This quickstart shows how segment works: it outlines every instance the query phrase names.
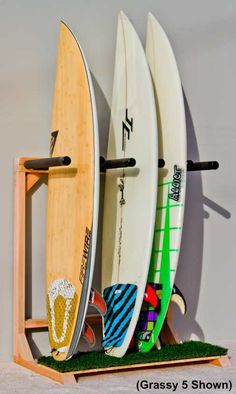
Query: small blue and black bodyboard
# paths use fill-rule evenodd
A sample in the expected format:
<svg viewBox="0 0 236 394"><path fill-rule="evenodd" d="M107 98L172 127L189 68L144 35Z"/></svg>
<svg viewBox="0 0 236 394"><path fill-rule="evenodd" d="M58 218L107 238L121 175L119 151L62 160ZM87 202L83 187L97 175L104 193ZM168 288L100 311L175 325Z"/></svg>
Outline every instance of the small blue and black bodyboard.
<svg viewBox="0 0 236 394"><path fill-rule="evenodd" d="M112 347L118 347L122 345L124 341L131 319L133 314L137 293L137 286L133 284L116 284L112 286L105 289L103 293L103 297L106 303L107 308L107 312L104 318L104 338L101 345L105 348Z"/></svg>

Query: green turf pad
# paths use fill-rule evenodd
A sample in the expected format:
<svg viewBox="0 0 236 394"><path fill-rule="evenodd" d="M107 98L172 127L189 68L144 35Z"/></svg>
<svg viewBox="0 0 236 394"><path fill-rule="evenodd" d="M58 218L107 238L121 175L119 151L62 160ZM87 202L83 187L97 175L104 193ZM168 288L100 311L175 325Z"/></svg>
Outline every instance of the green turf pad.
<svg viewBox="0 0 236 394"><path fill-rule="evenodd" d="M104 368L129 365L155 362L162 361L179 360L184 359L226 355L228 350L225 348L198 341L190 341L180 344L173 344L164 346L161 350L155 349L147 353L131 352L120 358L112 357L102 352L92 352L80 353L75 357L67 361L55 361L52 356L46 357L44 356L39 358L38 363L54 369L60 372L70 372L84 370Z"/></svg>

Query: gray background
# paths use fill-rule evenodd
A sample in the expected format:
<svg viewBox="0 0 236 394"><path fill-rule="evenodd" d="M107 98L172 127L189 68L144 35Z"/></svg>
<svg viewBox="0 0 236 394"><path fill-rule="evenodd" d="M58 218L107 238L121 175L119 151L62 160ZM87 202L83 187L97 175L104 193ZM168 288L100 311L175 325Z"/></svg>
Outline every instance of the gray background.
<svg viewBox="0 0 236 394"><path fill-rule="evenodd" d="M221 339L233 340L236 334L235 287L236 266L235 259L235 231L236 179L234 165L236 136L235 132L236 42L236 4L234 0L206 0L202 1L184 0L173 1L167 0L124 1L106 0L40 0L0 0L0 113L1 155L0 177L1 181L0 202L1 233L0 256L0 360L9 360L12 355L13 305L12 301L13 287L13 159L20 156L48 156L49 140L59 20L64 20L78 37L83 48L94 77L101 139L101 153L105 155L111 100L117 17L120 8L130 17L143 43L145 42L146 20L148 11L153 12L167 33L175 52L185 94L188 140L188 159L218 160L221 168L216 172L194 173L188 174L186 211L181 256L176 281L187 299L188 313L184 318L175 308L174 315L175 325L183 339L198 338L217 343ZM28 228L33 234L32 241L28 239L27 250L28 261L27 278L33 280L33 287L27 293L27 316L45 317L44 296L45 209L46 195L46 184L28 199L33 212L28 221ZM46 332L32 335L37 353L48 351ZM99 252L94 283L99 286Z"/></svg>

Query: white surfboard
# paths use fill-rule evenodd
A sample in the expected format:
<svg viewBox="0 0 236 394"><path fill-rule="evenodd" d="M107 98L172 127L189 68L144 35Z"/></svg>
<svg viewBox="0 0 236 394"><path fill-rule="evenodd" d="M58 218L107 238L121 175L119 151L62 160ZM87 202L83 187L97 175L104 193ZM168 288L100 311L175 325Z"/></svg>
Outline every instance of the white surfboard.
<svg viewBox="0 0 236 394"><path fill-rule="evenodd" d="M136 158L136 167L132 168L108 170L106 174L103 227L102 268L102 286L104 298L107 304L107 313L104 319L104 336L103 345L109 355L119 357L124 355L131 341L138 319L145 289L150 260L155 220L157 193L158 160L157 139L157 126L155 102L151 78L143 47L131 23L124 13L120 12L118 19L117 39L113 91L110 125L107 158L111 159L131 157Z"/></svg>
<svg viewBox="0 0 236 394"><path fill-rule="evenodd" d="M146 352L150 350L157 340L164 322L171 296L179 258L184 212L186 180L186 129L185 112L182 88L178 70L174 54L169 41L163 29L150 12L148 16L146 47L146 54L150 68L155 93L158 124L159 157L165 160L165 167L159 170L158 194L156 220L152 254L148 278L149 286L159 286L158 292L160 303L157 311L150 306L143 306L141 316L138 337L138 346L140 351Z"/></svg>

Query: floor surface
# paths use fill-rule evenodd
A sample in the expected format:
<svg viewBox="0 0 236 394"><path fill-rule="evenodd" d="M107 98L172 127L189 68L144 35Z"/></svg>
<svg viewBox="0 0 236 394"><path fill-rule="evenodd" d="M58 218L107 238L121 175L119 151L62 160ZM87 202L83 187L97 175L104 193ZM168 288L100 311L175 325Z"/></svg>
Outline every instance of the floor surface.
<svg viewBox="0 0 236 394"><path fill-rule="evenodd" d="M131 372L113 373L80 378L77 385L67 386L63 386L48 379L31 372L13 363L0 363L0 393L8 394L22 393L45 394L54 394L81 393L85 394L100 393L113 393L117 394L121 392L132 393L137 393L137 381L144 381L138 390L142 393L170 393L174 392L179 394L188 393L224 393L230 392L236 394L236 342L230 343L225 341L225 342L216 343L229 348L229 355L232 366L225 368L218 367L205 364L192 366L186 366L167 368L150 369ZM222 383L230 384L231 380L232 388L222 388ZM201 384L208 384L205 389L198 386ZM148 386L152 382L157 385L153 387ZM218 388L213 388L212 384L218 384ZM184 387L187 383L187 388Z"/></svg>

